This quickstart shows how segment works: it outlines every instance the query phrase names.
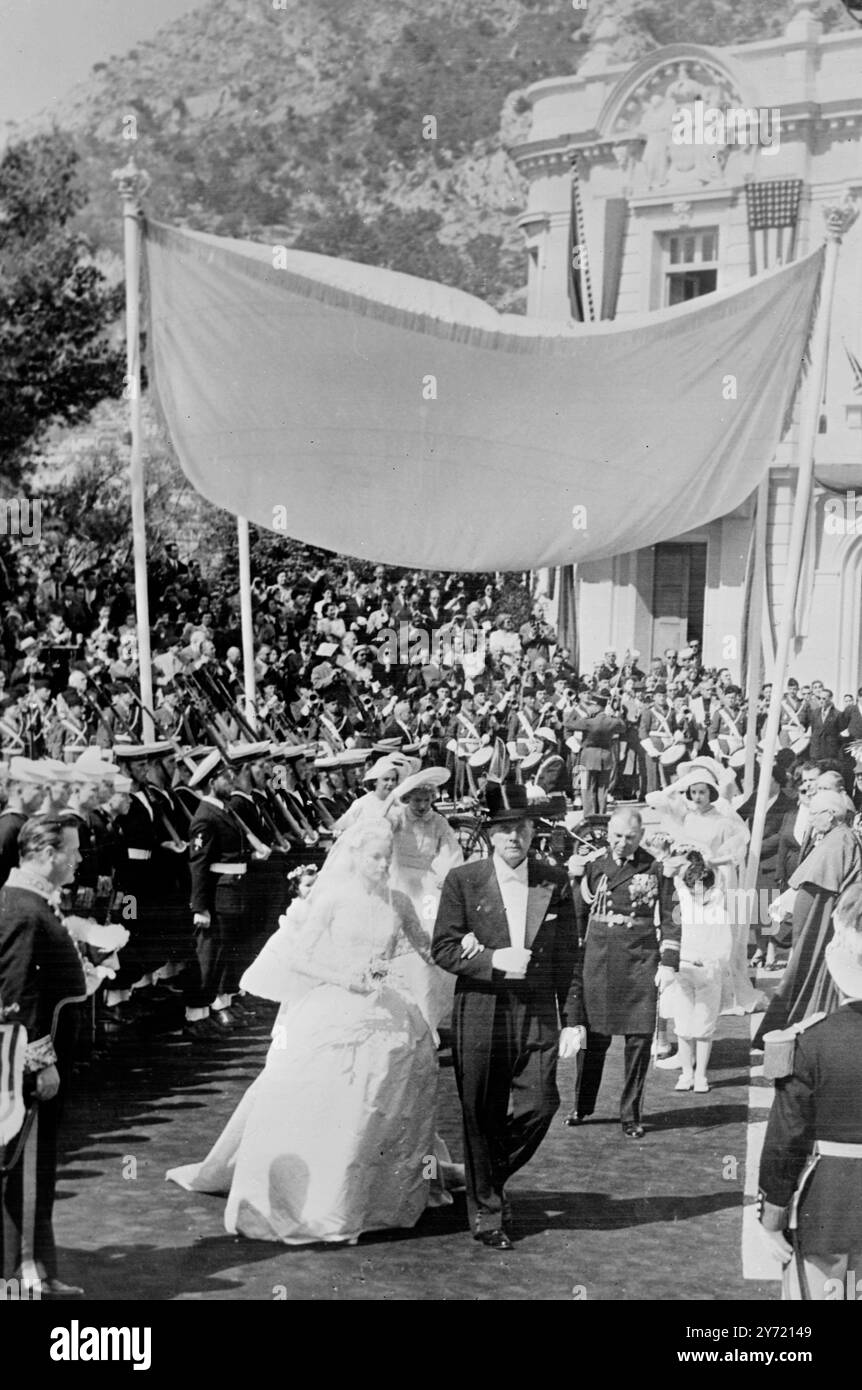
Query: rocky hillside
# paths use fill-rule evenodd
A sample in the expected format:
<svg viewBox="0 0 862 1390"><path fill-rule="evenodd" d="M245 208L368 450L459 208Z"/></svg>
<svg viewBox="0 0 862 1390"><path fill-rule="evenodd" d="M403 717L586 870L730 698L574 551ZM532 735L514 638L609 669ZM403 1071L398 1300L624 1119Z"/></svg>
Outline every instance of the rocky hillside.
<svg viewBox="0 0 862 1390"><path fill-rule="evenodd" d="M611 15L618 20L617 52L622 60L682 38L719 43L779 33L793 7L792 0L650 0L589 0L585 8L556 0L257 0L212 0L139 47L94 69L91 80L69 96L63 123L77 133L92 198L83 220L94 241L117 251L121 232L110 172L130 151L123 131L137 134L135 150L153 180L147 206L154 217L227 235L276 240L436 278L480 295L500 307L519 308L523 292L523 251L514 216L523 206L523 189L503 150L525 110L519 91L533 81L575 70L592 33ZM425 115L436 120L436 139L422 138Z"/></svg>

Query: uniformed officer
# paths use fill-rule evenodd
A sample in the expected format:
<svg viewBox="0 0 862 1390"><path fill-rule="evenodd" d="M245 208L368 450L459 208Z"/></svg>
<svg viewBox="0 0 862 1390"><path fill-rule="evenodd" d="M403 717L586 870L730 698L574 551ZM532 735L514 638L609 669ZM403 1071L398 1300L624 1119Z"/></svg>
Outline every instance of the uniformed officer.
<svg viewBox="0 0 862 1390"><path fill-rule="evenodd" d="M569 718L565 726L571 732L584 734L580 752L580 770L582 807L585 815L604 814L608 789L615 760L614 748L625 734L625 725L622 720L606 712L607 695L592 694L588 699L589 717L585 719Z"/></svg>
<svg viewBox="0 0 862 1390"><path fill-rule="evenodd" d="M7 803L0 816L0 887L7 880L10 869L18 865L18 838L21 830L29 816L35 813L42 801L44 793L44 781L36 766L30 760L14 755L10 760Z"/></svg>
<svg viewBox="0 0 862 1390"><path fill-rule="evenodd" d="M172 910L175 905L174 885L165 871L174 861L166 859L165 844L171 837L154 791L161 761L173 758L174 746L165 740L147 744L118 744L114 750L115 763L127 770L133 786L127 814L119 819L118 826L125 850L120 868L119 887L130 908L123 922L130 932L130 938L120 957L120 968L104 999L104 1021L123 1026L137 1022L146 1004L132 997L132 989L152 984L154 976L165 964L170 953L166 941L172 933Z"/></svg>
<svg viewBox="0 0 862 1390"><path fill-rule="evenodd" d="M777 1081L761 1156L759 1211L761 1225L784 1263L783 1299L823 1301L862 1298L862 986L862 885L853 885L841 895L834 910L834 936L825 953L826 967L839 992L840 1005L831 1015L810 1020L796 1036L792 1073Z"/></svg>
<svg viewBox="0 0 862 1390"><path fill-rule="evenodd" d="M230 763L218 749L204 756L188 784L202 793L190 830L191 905L197 956L200 970L200 991L194 1008L187 1011L187 1036L206 1038L208 1030L194 1027L208 1019L220 1029L229 1029L241 1023L240 1015L230 1010L232 998L238 992L242 944L248 928L248 890L246 879L252 854L245 829L227 805L234 789L235 775Z"/></svg>
<svg viewBox="0 0 862 1390"><path fill-rule="evenodd" d="M641 1122L641 1107L656 1019L657 987L670 983L679 965L681 926L673 920L673 882L664 878L656 860L640 846L643 830L640 814L633 809L614 813L608 825L609 851L587 863L579 894L574 894L579 933L584 944L576 973L576 1022L587 1024L587 1044L574 1119L579 1122L593 1113L602 1077L605 1056L614 1035L625 1034L625 1075L619 1111L624 1135L638 1139L646 1133ZM656 903L659 907L661 941L655 930Z"/></svg>
<svg viewBox="0 0 862 1390"><path fill-rule="evenodd" d="M283 857L276 852L276 842L281 839L277 827L268 815L266 803L255 783L255 773L261 776L270 751L270 742L260 742L230 745L226 751L234 776L234 786L228 807L244 829L247 848L251 853L246 883L247 896L244 936L237 944L237 982L259 952L265 940L276 928L279 915L284 912L288 895ZM245 1008L243 993L236 993L231 1007L234 1013Z"/></svg>

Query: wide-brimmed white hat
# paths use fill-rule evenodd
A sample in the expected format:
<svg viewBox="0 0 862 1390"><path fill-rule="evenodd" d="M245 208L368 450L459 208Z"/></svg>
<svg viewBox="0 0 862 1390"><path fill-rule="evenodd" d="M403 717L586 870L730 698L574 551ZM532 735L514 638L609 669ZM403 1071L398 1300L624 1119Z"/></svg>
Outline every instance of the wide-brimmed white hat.
<svg viewBox="0 0 862 1390"><path fill-rule="evenodd" d="M676 780L672 785L673 790L684 793L696 785L706 785L710 792L710 798L713 802L719 799L720 790L717 780L706 768L694 767L687 775Z"/></svg>
<svg viewBox="0 0 862 1390"><path fill-rule="evenodd" d="M400 780L405 774L406 769L403 762L389 757L380 757L363 773L362 781L375 781L393 771Z"/></svg>
<svg viewBox="0 0 862 1390"><path fill-rule="evenodd" d="M438 789L448 782L451 775L448 769L437 767L433 767L420 770L406 777L402 783L390 793L390 800L402 800L414 790L425 787Z"/></svg>

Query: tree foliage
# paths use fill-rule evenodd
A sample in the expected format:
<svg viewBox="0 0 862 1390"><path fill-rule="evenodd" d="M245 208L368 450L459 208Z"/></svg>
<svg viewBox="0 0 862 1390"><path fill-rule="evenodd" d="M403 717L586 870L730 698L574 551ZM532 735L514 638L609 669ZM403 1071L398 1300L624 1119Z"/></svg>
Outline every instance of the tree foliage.
<svg viewBox="0 0 862 1390"><path fill-rule="evenodd" d="M57 131L9 146L0 160L0 471L13 483L19 476L27 447L50 421L83 421L101 400L122 393L123 357L108 332L122 305L122 287L111 287L93 260L85 239L67 225L87 200L76 174L77 157L69 137Z"/></svg>

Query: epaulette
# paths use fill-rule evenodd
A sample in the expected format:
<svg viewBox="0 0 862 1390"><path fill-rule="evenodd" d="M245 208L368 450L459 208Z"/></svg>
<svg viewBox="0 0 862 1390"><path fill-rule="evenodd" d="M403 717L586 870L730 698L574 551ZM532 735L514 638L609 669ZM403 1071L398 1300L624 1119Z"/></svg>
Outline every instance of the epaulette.
<svg viewBox="0 0 862 1390"><path fill-rule="evenodd" d="M812 1015L797 1025L794 1025L793 1030L797 1036L807 1031L815 1025L821 1022L829 1016L826 1011L821 1011Z"/></svg>

